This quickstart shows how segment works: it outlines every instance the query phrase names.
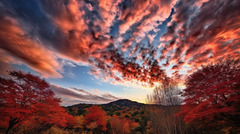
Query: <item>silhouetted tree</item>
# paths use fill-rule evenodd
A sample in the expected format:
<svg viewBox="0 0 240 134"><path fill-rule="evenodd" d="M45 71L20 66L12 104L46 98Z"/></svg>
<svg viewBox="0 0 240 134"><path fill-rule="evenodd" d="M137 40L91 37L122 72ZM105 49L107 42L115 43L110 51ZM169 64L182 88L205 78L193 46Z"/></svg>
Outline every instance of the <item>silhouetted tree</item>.
<svg viewBox="0 0 240 134"><path fill-rule="evenodd" d="M150 105L147 112L149 116L153 130L154 133L177 134L185 133L183 131L183 122L181 118L174 115L180 111L181 99L180 92L181 94L180 89L177 84L177 83L172 80L168 78L167 78L159 85L161 86L156 87L151 95L148 95L148 99L147 97L149 103L156 104L153 106Z"/></svg>
<svg viewBox="0 0 240 134"><path fill-rule="evenodd" d="M166 78L166 80L161 83L160 86L156 86L154 90L152 95L148 95L148 99L149 103L153 103L154 104L167 106L180 105L182 101L181 97L180 99L180 94L181 92L179 87L176 82L168 78Z"/></svg>

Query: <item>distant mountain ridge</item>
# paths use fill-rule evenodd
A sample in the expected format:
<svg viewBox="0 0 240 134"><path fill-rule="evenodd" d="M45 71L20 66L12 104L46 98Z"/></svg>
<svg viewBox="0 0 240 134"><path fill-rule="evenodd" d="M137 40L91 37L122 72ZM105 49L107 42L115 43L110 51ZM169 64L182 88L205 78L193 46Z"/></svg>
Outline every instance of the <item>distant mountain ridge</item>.
<svg viewBox="0 0 240 134"><path fill-rule="evenodd" d="M84 105L100 105L98 106L104 105L115 106L113 105L124 106L133 106L134 105L139 106L143 106L147 104L136 102L138 101L134 101L127 99L120 99L115 101L114 101L104 104L91 104L83 103L75 104L70 106L66 106L66 107L70 107Z"/></svg>
<svg viewBox="0 0 240 134"><path fill-rule="evenodd" d="M126 99L120 99L106 104L102 104L102 105L115 106L113 105L120 106L135 107L141 107L145 105L145 104L134 101L133 101Z"/></svg>
<svg viewBox="0 0 240 134"><path fill-rule="evenodd" d="M111 114L117 111L123 110L126 109L142 109L146 104L141 103L134 101L133 101L126 99L121 99L105 104L77 104L70 106L65 107L69 112L70 114L75 115L80 115L85 113L85 108L91 107L92 105L96 105L101 106L103 110L105 110L108 114L112 115Z"/></svg>

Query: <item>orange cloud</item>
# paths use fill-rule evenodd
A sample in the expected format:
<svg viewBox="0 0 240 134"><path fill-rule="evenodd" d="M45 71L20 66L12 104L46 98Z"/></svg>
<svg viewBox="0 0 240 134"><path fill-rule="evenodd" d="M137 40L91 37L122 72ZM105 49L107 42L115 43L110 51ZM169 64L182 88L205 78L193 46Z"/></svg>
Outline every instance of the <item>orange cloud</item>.
<svg viewBox="0 0 240 134"><path fill-rule="evenodd" d="M24 63L28 65L34 70L46 77L58 77L58 78L62 77L60 73L57 71L61 71L61 67L56 60L55 56L49 51L43 47L40 43L36 41L31 39L31 37L28 37L25 32L21 29L18 22L12 18L8 17L5 17L1 19L0 24L0 51L4 52L5 56L1 57L1 61L5 63L16 63L15 61L19 60ZM5 57L7 59L2 59ZM14 57L14 60L13 58L9 57Z"/></svg>
<svg viewBox="0 0 240 134"><path fill-rule="evenodd" d="M210 63L214 63L219 60L231 56L232 58L240 56L239 45L239 33L240 27L238 27L240 19L237 14L239 15L240 11L237 7L240 3L231 1L223 1L216 3L213 1L208 1L206 0L195 2L196 1L188 2L184 1L176 8L176 14L173 15L173 19L167 33L163 36L161 40L166 42L168 48L165 47L163 52L166 54L172 50L171 43L171 36L172 40L177 39L176 51L175 52L174 57L170 56L172 64L178 64L178 61L184 61L185 63L180 66L178 66L179 70L183 70L183 66L187 64L190 68L189 73L192 72L203 65ZM216 11L221 8L221 11L217 12ZM177 69L175 66L173 68Z"/></svg>

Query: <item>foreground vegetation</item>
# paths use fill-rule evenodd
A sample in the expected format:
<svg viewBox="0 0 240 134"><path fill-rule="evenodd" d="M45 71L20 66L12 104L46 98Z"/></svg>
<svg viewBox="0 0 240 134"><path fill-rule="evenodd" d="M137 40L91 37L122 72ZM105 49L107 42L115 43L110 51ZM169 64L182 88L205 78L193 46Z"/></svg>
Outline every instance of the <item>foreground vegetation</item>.
<svg viewBox="0 0 240 134"><path fill-rule="evenodd" d="M240 133L240 67L240 59L234 60L229 59L216 64L212 64L205 66L188 76L186 80L186 87L183 92L179 88L177 82L170 78L166 78L159 87L156 87L153 93L147 97L150 104L143 104L127 100L120 100L106 104L98 105L84 104L80 104L64 108L59 105L60 100L55 98L46 81L34 75L17 71L10 72L10 78L0 78L0 91L1 95L0 102L0 133L36 133L47 134L51 133L74 134L132 134L138 133L145 134L190 134L194 133L199 134L235 134Z"/></svg>

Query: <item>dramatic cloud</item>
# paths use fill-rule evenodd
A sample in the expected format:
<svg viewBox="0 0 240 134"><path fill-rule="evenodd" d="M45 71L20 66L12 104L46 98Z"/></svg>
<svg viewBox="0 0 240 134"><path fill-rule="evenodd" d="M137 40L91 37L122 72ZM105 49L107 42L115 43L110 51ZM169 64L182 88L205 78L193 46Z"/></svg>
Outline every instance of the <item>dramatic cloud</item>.
<svg viewBox="0 0 240 134"><path fill-rule="evenodd" d="M212 0L198 1L187 1L181 0L176 7L176 12L173 16L174 19L172 19L171 24L168 28L168 32L162 37L162 41L166 43L165 51L169 53L171 49L174 51L168 61L178 66L173 66L172 69L176 69L180 70L184 68L184 66L188 66L194 71L199 66L225 58L229 56L232 58L240 56L240 28L239 26L240 22L240 18L238 14L240 14L240 2L236 0L230 1L221 0L219 1ZM178 64L183 60L184 64Z"/></svg>
<svg viewBox="0 0 240 134"><path fill-rule="evenodd" d="M153 87L154 83L160 82L166 78L171 76L177 79L183 79L185 75L192 72L202 65L228 57L240 57L240 16L240 0L178 0L102 0L98 1L88 0L45 0L35 1L36 0L20 1L9 0L0 2L0 54L5 55L0 58L1 68L6 69L10 68L10 64L19 64L23 63L47 77L61 77L63 65L58 61L66 60L87 65L91 67L90 73L101 80L116 84L126 85L132 83Z"/></svg>
<svg viewBox="0 0 240 134"><path fill-rule="evenodd" d="M41 74L46 77L61 77L61 74L57 73L59 72L57 71L61 69L61 67L56 60L53 54L37 42L37 40L32 40L31 37L28 37L21 27L20 29L18 22L12 18L4 16L0 18L0 50L1 56L0 60L2 68L0 69L10 69L3 65L5 64L9 66L10 65L5 63L13 62L17 60L19 60L24 63L29 65L32 68ZM3 71L5 70L0 70Z"/></svg>
<svg viewBox="0 0 240 134"><path fill-rule="evenodd" d="M51 86L50 87L57 97L61 98L62 103L60 104L64 106L68 106L70 105L82 103L95 104L100 104L107 103L120 99L120 98L114 96L108 93L104 93L98 92L98 94L94 94L82 89L70 88L65 88L55 85L51 84Z"/></svg>

